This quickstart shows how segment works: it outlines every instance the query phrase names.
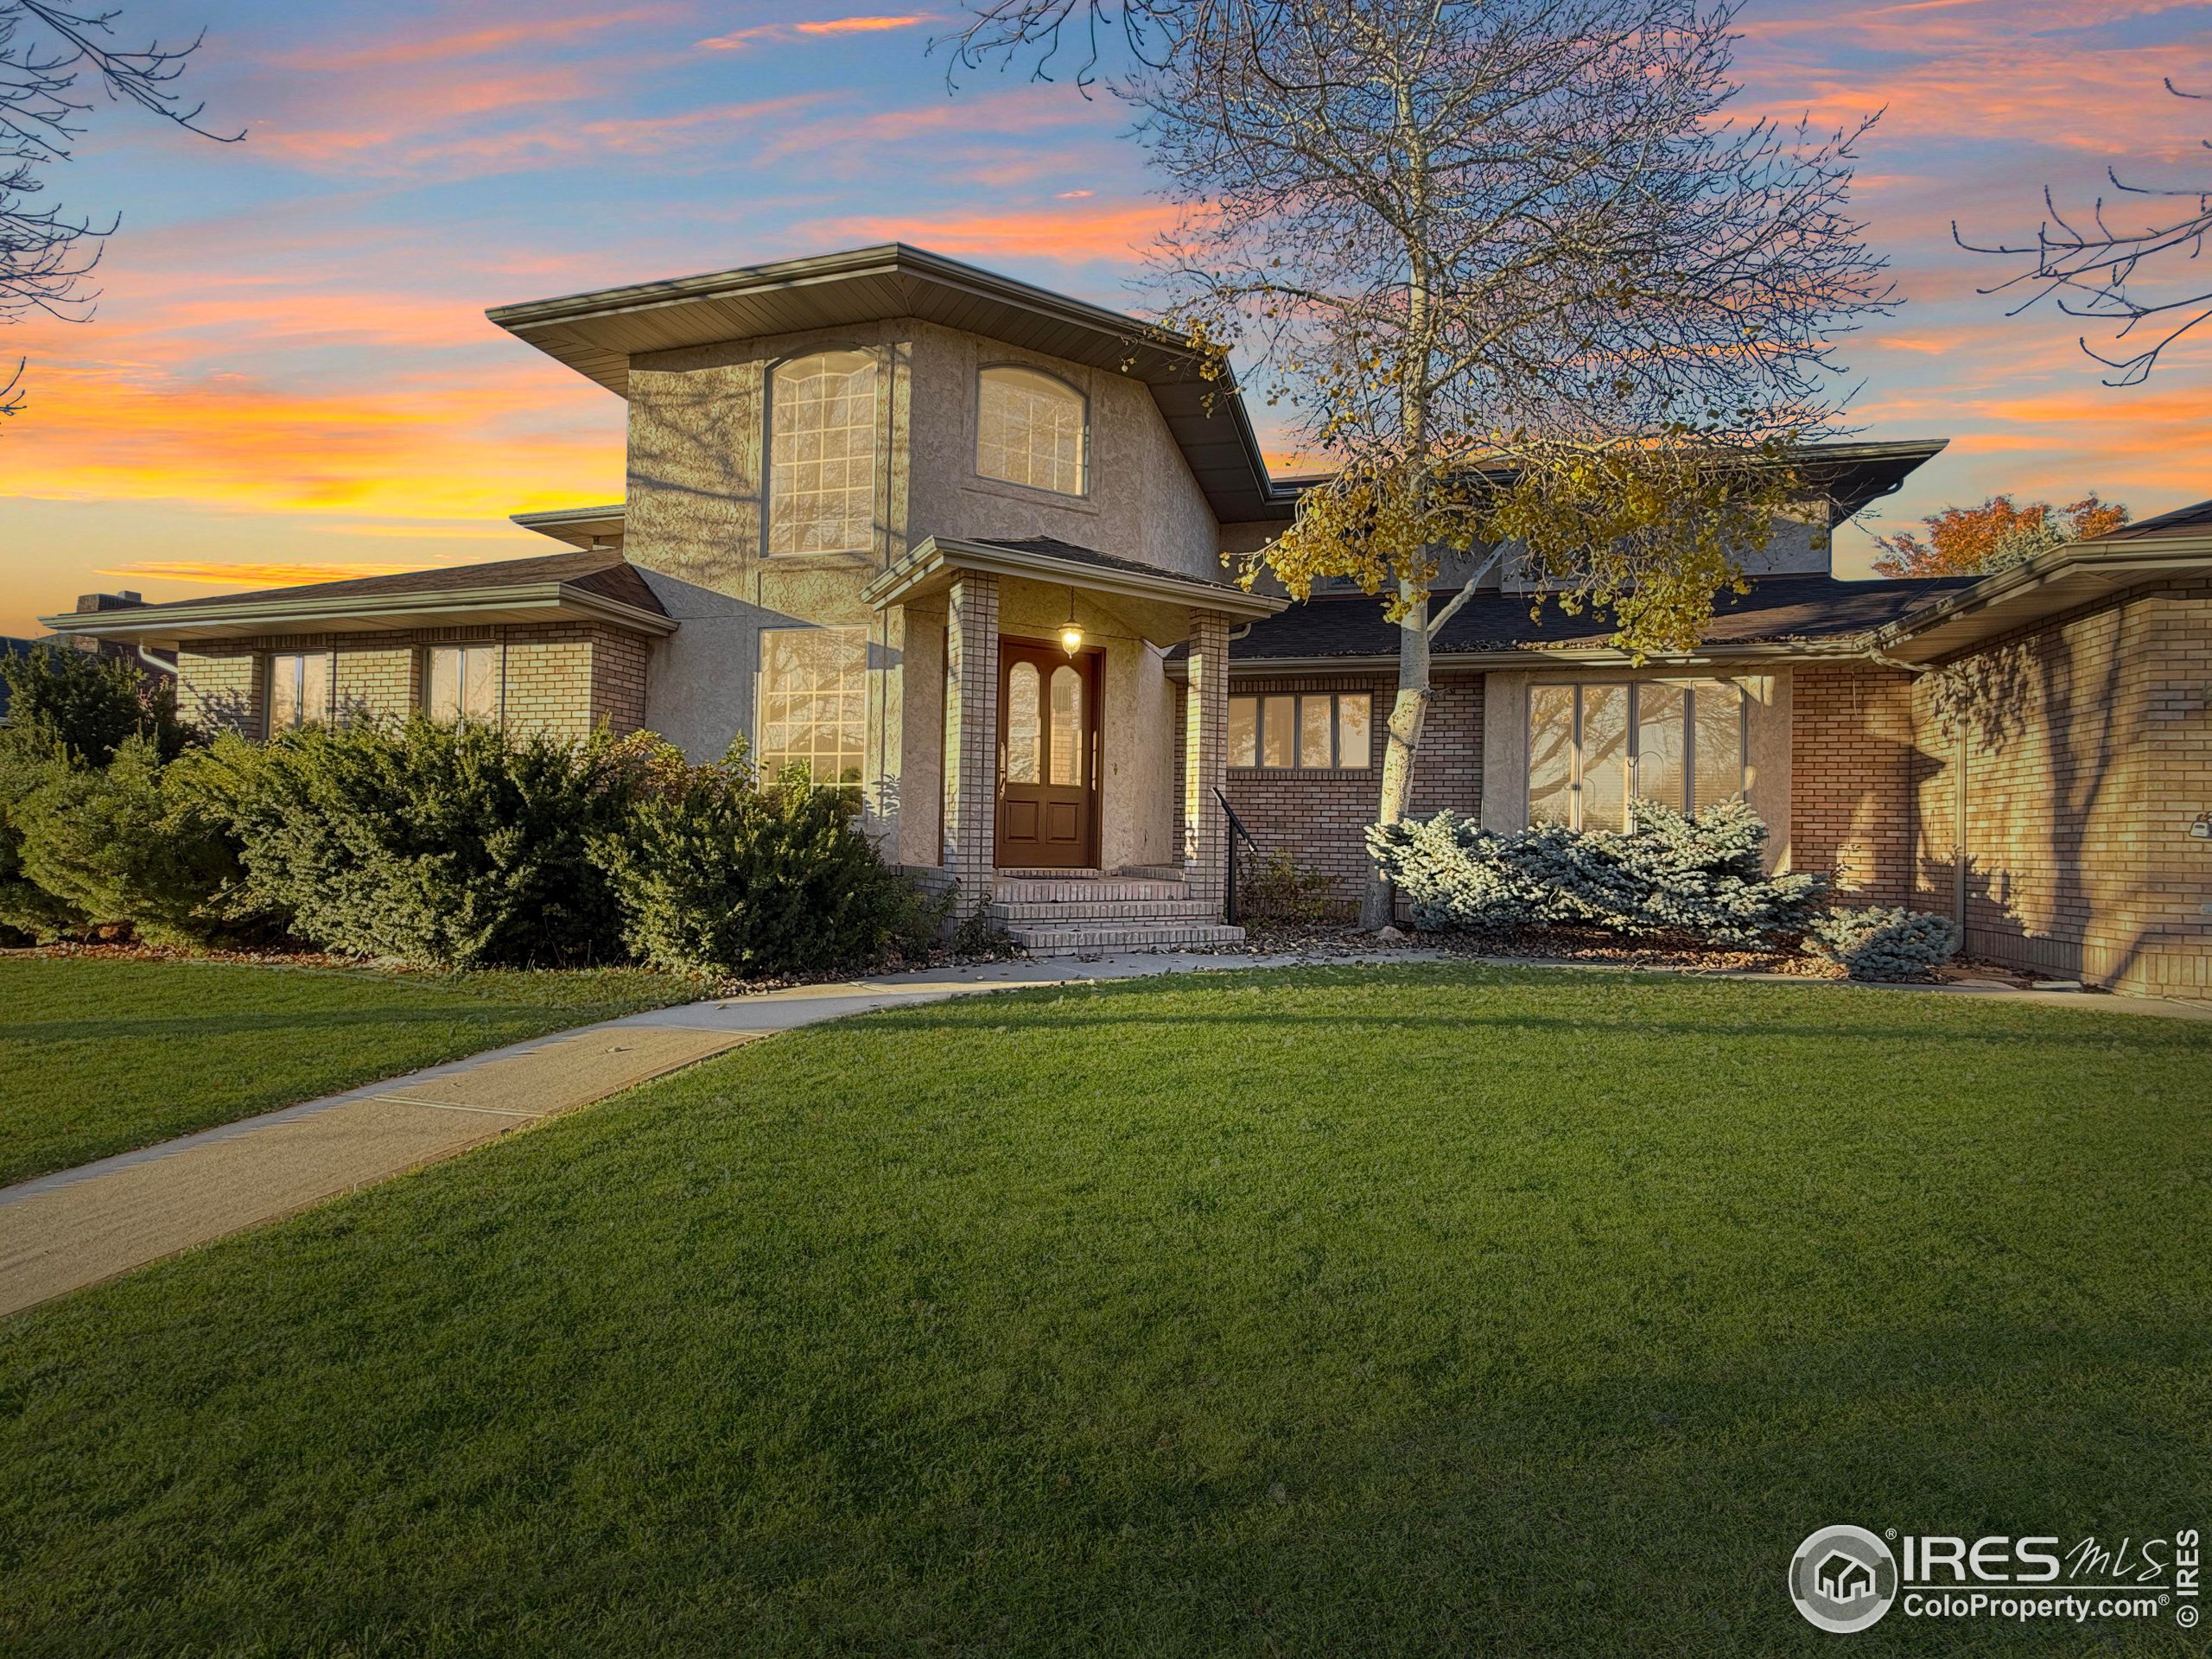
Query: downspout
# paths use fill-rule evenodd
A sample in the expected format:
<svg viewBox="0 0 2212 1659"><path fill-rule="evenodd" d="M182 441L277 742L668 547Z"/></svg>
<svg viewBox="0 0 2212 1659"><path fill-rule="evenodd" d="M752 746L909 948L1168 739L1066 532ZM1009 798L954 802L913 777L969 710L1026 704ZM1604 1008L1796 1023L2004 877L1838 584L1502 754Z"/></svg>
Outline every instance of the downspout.
<svg viewBox="0 0 2212 1659"><path fill-rule="evenodd" d="M506 729L507 702L509 671L508 647L508 628L503 625L499 629L499 728L504 734Z"/></svg>

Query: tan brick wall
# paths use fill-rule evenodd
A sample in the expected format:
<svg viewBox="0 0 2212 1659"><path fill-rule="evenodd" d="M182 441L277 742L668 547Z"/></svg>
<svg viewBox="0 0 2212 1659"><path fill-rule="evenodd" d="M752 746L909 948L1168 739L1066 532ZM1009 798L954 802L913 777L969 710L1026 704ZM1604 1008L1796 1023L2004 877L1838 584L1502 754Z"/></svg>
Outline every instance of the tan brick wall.
<svg viewBox="0 0 2212 1659"><path fill-rule="evenodd" d="M645 722L645 639L628 631L586 623L556 623L526 627L423 630L378 634L291 635L205 645L180 652L180 707L187 717L202 725L261 735L265 718L265 664L272 653L334 651L334 692L341 714L371 717L403 715L420 705L423 650L435 644L504 645L503 710L508 728L572 738L587 735L602 718L619 734L638 729Z"/></svg>
<svg viewBox="0 0 2212 1659"><path fill-rule="evenodd" d="M1363 832L1376 820L1388 720L1396 690L1395 676L1363 674L1235 679L1232 696L1291 692L1368 692L1373 699L1372 765L1367 769L1332 771L1236 767L1229 771L1226 791L1231 804L1259 844L1262 858L1286 849L1301 868L1332 876L1342 899L1356 899L1370 868ZM1482 789L1484 681L1479 676L1438 679L1414 773L1412 810L1425 816L1446 806L1470 817L1479 817Z"/></svg>
<svg viewBox="0 0 2212 1659"><path fill-rule="evenodd" d="M1913 839L1911 795L1915 764L1912 676L1905 671L1863 663L1796 667L1791 685L1790 863L1796 870L1838 874L1837 895L1850 903L1899 904L1909 897Z"/></svg>
<svg viewBox="0 0 2212 1659"><path fill-rule="evenodd" d="M2000 641L1923 677L1916 687L1917 857L1913 903L1955 916L1963 886L1968 951L2033 970L2148 994L2212 996L2212 842L2190 837L2190 821L2212 807L2212 582L2147 587ZM1964 844L1956 826L1964 794Z"/></svg>
<svg viewBox="0 0 2212 1659"><path fill-rule="evenodd" d="M258 734L264 719L265 680L260 670L260 658L249 649L179 650L178 658L178 707L181 719L211 731L233 730Z"/></svg>

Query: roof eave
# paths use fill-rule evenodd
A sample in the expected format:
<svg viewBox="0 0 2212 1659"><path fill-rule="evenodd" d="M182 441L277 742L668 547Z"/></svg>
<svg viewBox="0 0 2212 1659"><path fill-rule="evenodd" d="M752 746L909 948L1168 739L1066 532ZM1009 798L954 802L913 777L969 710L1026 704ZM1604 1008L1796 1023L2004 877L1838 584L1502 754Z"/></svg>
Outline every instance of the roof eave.
<svg viewBox="0 0 2212 1659"><path fill-rule="evenodd" d="M1249 620L1273 615L1289 607L1290 601L1252 594L1161 571L1156 576L1030 550L931 537L893 565L863 588L862 598L879 609L928 592L957 569L1035 581L1122 597L1173 603Z"/></svg>
<svg viewBox="0 0 2212 1659"><path fill-rule="evenodd" d="M368 633L423 625L462 626L520 616L526 620L591 620L659 636L675 632L674 620L564 582L446 591L366 594L333 599L203 604L67 613L39 620L59 633L137 639L155 644L181 640L249 638L289 632L340 632Z"/></svg>
<svg viewBox="0 0 2212 1659"><path fill-rule="evenodd" d="M2212 571L2212 536L2133 542L2087 541L2060 547L1919 608L1875 632L1870 645L1883 655L1895 655L1909 645L1923 659L1953 656L1999 635L2078 607L2107 594L2159 577Z"/></svg>

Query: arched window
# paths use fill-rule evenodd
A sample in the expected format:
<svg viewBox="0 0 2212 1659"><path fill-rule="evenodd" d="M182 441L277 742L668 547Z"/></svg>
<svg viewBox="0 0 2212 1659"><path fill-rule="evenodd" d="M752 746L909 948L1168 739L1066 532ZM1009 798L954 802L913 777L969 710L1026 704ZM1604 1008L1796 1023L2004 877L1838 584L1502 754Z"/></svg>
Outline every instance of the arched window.
<svg viewBox="0 0 2212 1659"><path fill-rule="evenodd" d="M1012 365L983 368L979 381L976 469L979 475L1071 495L1084 495L1087 490L1087 404L1082 395L1063 381L1038 371Z"/></svg>
<svg viewBox="0 0 2212 1659"><path fill-rule="evenodd" d="M871 352L847 351L820 353L781 363L772 372L769 391L768 553L868 552L874 549L877 361Z"/></svg>

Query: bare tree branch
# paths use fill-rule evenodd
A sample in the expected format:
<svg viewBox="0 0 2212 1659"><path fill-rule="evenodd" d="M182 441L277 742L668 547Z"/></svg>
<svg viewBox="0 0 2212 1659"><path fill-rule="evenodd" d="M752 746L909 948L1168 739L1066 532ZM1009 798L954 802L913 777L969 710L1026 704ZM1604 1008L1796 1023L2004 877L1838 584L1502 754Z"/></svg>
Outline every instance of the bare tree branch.
<svg viewBox="0 0 2212 1659"><path fill-rule="evenodd" d="M2152 212L2142 228L2118 228L2108 220L2107 198L2096 197L2084 222L2061 211L2048 185L2044 192L2046 215L2032 244L1969 242L1953 221L1954 241L1967 251L2027 262L2012 276L1980 292L2019 296L2005 314L2016 317L2048 299L2065 315L2108 324L2112 345L2101 351L2084 333L2076 341L2086 356L2115 372L2104 384L2120 387L2143 383L2169 347L2212 319L2212 289L2178 275L2178 266L2199 260L2212 227L2212 186L2156 187L2131 183L2109 167L2106 177L2124 200L2186 202L2181 211ZM2184 92L2167 78L2164 90L2177 98L2203 102L2203 94Z"/></svg>
<svg viewBox="0 0 2212 1659"><path fill-rule="evenodd" d="M84 13L49 0L0 0L0 325L16 323L34 314L79 321L90 317L99 295L88 282L118 219L99 223L56 205L38 206L47 167L69 160L90 105L78 84L88 77L114 101L128 102L197 135L226 143L245 136L212 132L201 121L203 105L186 106L174 87L200 40L174 49L156 42L128 50L110 43L117 12ZM0 395L0 416L22 409L24 365L20 360Z"/></svg>

